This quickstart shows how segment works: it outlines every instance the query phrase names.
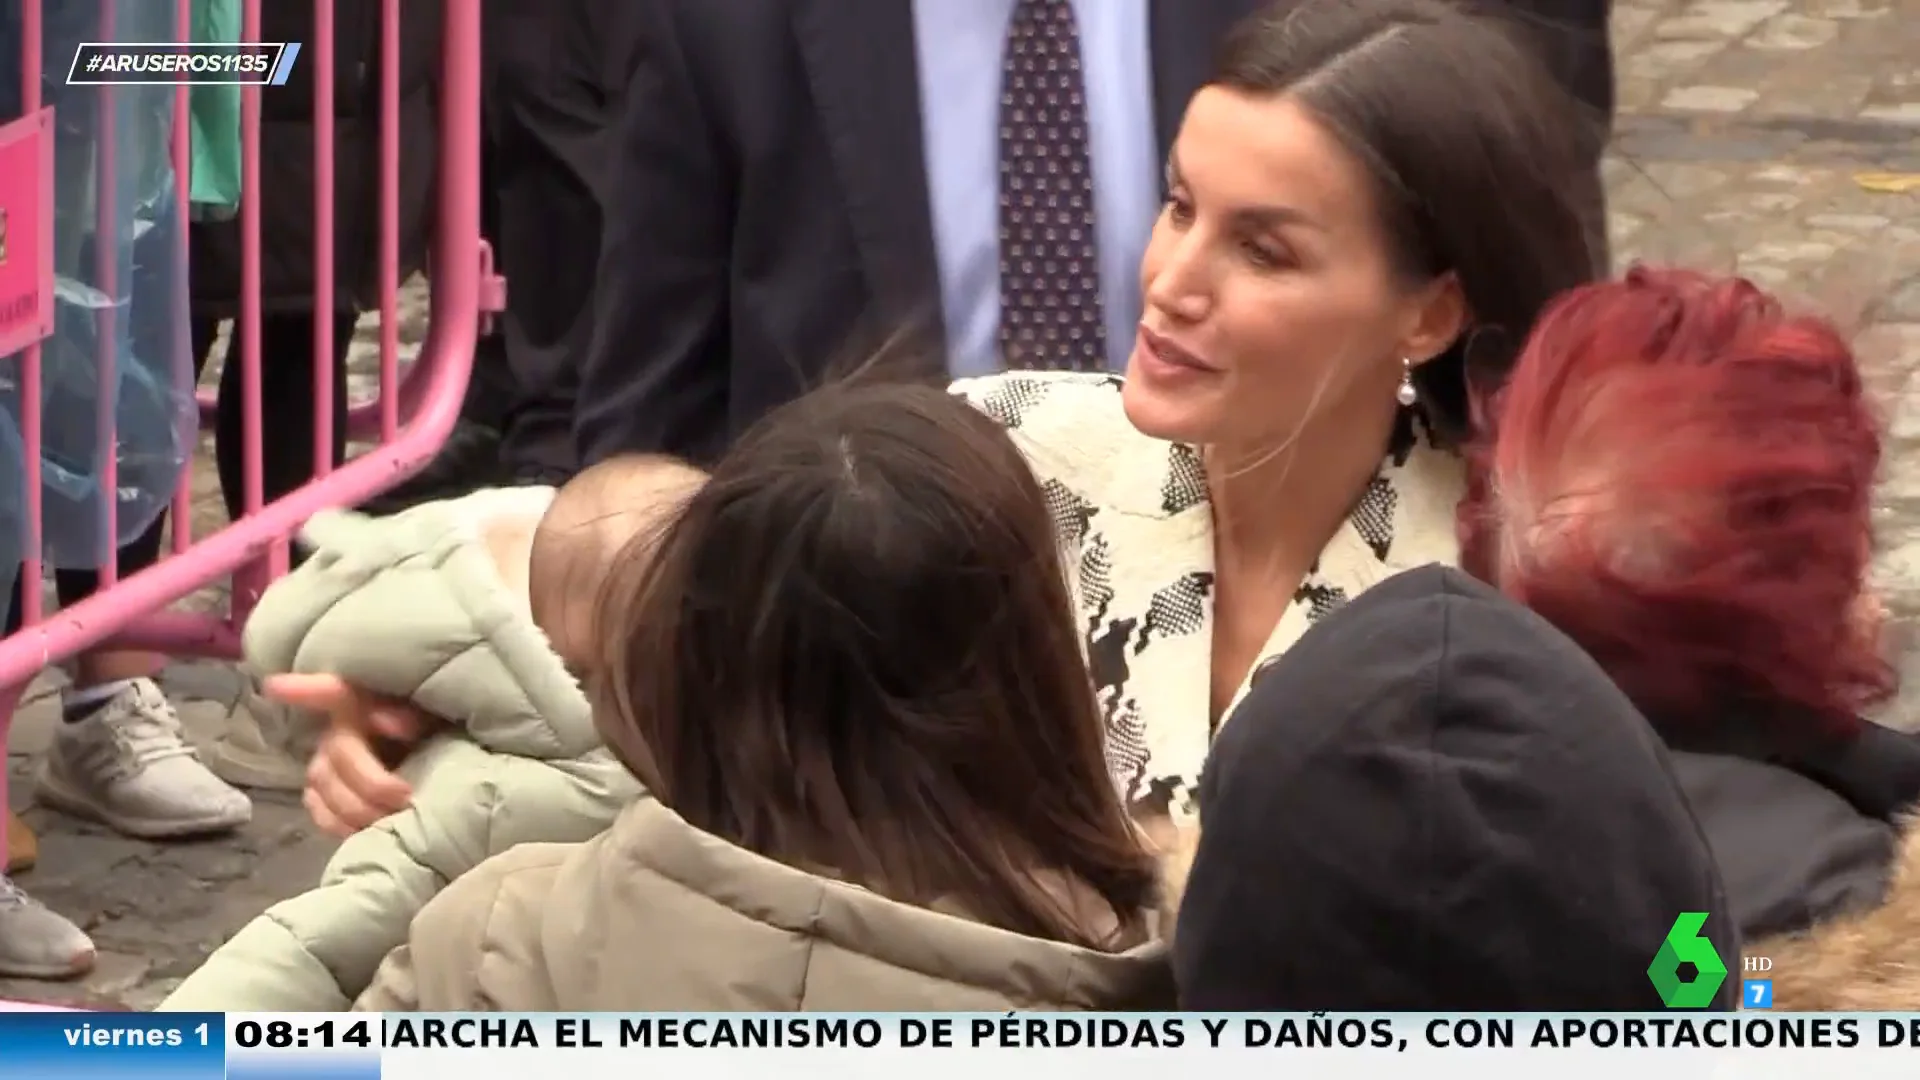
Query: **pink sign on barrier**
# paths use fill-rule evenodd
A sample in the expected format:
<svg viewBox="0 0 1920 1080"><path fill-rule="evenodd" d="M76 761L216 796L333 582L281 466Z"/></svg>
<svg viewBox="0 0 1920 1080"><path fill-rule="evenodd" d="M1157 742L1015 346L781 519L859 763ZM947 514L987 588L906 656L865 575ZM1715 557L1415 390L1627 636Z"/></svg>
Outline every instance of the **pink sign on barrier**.
<svg viewBox="0 0 1920 1080"><path fill-rule="evenodd" d="M0 127L0 356L10 355L51 335L54 325L53 203L54 149L53 108L45 108Z"/></svg>

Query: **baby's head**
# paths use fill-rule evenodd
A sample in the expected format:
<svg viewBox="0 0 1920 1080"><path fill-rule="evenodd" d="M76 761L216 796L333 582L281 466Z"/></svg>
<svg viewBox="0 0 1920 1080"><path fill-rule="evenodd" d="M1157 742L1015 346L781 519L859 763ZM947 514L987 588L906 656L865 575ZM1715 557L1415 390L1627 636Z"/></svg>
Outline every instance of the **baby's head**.
<svg viewBox="0 0 1920 1080"><path fill-rule="evenodd" d="M532 534L527 581L532 617L567 666L580 675L595 665L599 639L594 629L599 598L617 559L648 557L656 536L707 478L704 472L669 457L627 454L589 467L560 488Z"/></svg>

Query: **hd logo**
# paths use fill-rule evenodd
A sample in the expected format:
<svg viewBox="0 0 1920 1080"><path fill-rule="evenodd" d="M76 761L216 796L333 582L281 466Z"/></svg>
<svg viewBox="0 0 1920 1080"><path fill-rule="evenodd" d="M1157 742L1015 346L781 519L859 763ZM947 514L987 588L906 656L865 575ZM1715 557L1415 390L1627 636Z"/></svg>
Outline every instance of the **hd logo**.
<svg viewBox="0 0 1920 1080"><path fill-rule="evenodd" d="M1773 989L1771 978L1747 978L1743 981L1741 1007L1748 1009L1771 1009L1773 1005ZM1742 966L1744 974L1764 973L1772 970L1773 964L1771 958L1759 956L1744 956Z"/></svg>

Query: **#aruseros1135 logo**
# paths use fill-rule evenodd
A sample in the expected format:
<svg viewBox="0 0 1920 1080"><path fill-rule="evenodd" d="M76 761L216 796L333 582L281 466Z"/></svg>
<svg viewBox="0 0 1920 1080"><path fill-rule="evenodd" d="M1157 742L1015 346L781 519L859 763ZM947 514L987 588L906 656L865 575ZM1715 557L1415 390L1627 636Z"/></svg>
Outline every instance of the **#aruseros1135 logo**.
<svg viewBox="0 0 1920 1080"><path fill-rule="evenodd" d="M1701 933L1709 916L1704 912L1684 912L1678 916L1648 968L1647 973L1662 1001L1668 1008L1703 1009L1712 1005L1727 974L1727 969L1712 942ZM1682 964L1691 964L1695 972L1690 980L1681 979Z"/></svg>
<svg viewBox="0 0 1920 1080"><path fill-rule="evenodd" d="M279 86L287 82L302 45L296 42L163 42L143 43L113 42L79 42L68 72L67 85L246 85Z"/></svg>

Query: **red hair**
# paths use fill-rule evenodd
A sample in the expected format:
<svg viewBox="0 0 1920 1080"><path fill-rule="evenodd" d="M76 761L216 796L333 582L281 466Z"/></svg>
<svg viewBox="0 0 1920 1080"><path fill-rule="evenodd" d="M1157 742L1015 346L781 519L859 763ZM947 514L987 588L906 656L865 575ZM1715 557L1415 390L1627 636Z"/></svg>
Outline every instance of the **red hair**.
<svg viewBox="0 0 1920 1080"><path fill-rule="evenodd" d="M1891 695L1896 678L1880 652L1869 587L1871 489L1881 454L1880 427L1846 338L1827 320L1787 315L1775 299L1745 280L1635 267L1622 281L1588 285L1563 296L1543 315L1502 391L1482 405L1471 486L1459 520L1467 567L1542 615L1583 646L1650 717L1662 722L1722 714L1748 701L1850 728L1864 708Z"/></svg>

